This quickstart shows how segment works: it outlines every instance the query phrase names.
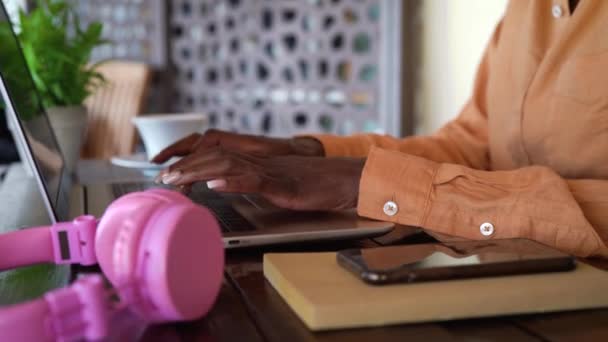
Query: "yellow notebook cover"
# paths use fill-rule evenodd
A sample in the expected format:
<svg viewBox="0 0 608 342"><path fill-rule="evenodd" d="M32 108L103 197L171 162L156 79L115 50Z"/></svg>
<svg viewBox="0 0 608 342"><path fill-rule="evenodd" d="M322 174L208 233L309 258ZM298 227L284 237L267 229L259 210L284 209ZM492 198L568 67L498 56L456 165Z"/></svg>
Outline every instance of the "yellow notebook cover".
<svg viewBox="0 0 608 342"><path fill-rule="evenodd" d="M608 272L601 270L580 262L575 271L514 276L378 286L368 285L338 265L335 253L272 253L264 255L263 269L265 277L311 330L323 330L458 319L513 314L538 313L589 308L608 307Z"/></svg>

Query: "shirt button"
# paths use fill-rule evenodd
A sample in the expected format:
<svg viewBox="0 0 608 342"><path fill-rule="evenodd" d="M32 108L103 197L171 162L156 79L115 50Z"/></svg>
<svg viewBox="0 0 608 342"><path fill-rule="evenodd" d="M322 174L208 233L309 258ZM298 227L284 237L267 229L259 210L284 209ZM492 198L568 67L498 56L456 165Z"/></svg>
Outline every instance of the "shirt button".
<svg viewBox="0 0 608 342"><path fill-rule="evenodd" d="M482 235L487 236L491 236L494 232L494 228L493 224L487 222L480 224L480 231Z"/></svg>
<svg viewBox="0 0 608 342"><path fill-rule="evenodd" d="M557 19L562 17L563 13L561 6L556 4L552 8L552 13L553 17Z"/></svg>
<svg viewBox="0 0 608 342"><path fill-rule="evenodd" d="M389 201L385 203L383 209L384 213L389 216L394 216L398 211L398 206L395 202L391 201Z"/></svg>

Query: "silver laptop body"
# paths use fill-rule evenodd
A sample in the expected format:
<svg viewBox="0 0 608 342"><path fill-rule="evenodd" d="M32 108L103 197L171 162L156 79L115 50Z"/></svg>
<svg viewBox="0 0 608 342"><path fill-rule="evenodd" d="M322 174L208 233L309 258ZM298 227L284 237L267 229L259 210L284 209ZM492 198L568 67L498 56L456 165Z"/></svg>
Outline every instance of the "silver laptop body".
<svg viewBox="0 0 608 342"><path fill-rule="evenodd" d="M244 195L230 195L208 194L212 191L207 189L201 184L197 184L190 196L196 203L200 203L196 197L213 196L220 197L245 219L250 227L248 230L226 228L220 215L218 219L223 227L224 241L226 248L230 248L310 241L348 239L378 236L388 232L394 227L392 223L377 221L361 218L357 214L355 210L335 212L302 212L280 209L257 197ZM89 213L97 216L101 215L110 202L117 197L115 190L118 184L94 184L86 187L86 205Z"/></svg>

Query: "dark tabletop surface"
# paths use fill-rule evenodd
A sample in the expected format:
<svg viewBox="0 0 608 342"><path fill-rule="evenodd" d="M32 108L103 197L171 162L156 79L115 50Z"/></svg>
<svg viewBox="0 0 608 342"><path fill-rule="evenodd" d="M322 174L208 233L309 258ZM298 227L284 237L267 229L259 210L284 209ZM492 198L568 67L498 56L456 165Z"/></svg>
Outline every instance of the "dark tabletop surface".
<svg viewBox="0 0 608 342"><path fill-rule="evenodd" d="M262 250L245 250L228 252L225 279L218 301L213 309L205 318L195 322L151 327L142 335L145 340L190 341L394 341L608 341L608 309L533 315L462 320L449 322L400 325L375 328L353 329L314 333L308 330L295 314L272 287L264 278L262 270L262 254L267 251L277 252L290 251L328 251L356 247L371 247L380 245L372 239L357 242L323 243L312 246L292 246L269 248ZM426 242L427 238L411 237L398 243L411 243Z"/></svg>
<svg viewBox="0 0 608 342"><path fill-rule="evenodd" d="M575 312L463 320L448 322L402 325L373 328L343 330L314 333L308 330L295 314L265 279L262 272L262 251L239 251L228 253L224 283L214 307L206 317L194 322L150 326L140 325L124 328L117 324L113 335L108 341L271 341L430 341L608 341L608 310L587 310ZM0 294L3 303L30 298L60 284L64 273L47 265L13 273L3 278ZM359 243L323 245L312 248L291 248L269 249L273 251L321 251L334 250L361 245L373 245L368 240Z"/></svg>
<svg viewBox="0 0 608 342"><path fill-rule="evenodd" d="M149 326L134 323L128 328L116 326L111 341L139 340L144 341L362 341L579 341L608 341L608 309L466 320L447 322L403 325L313 333L307 329L272 287L264 278L262 270L262 257L265 252L310 251L332 251L355 247L371 247L388 244L417 243L426 242L430 239L422 235L409 236L398 230L388 236L373 240L288 246L228 251L224 282L215 306L207 316L195 322ZM39 295L51 288L62 286L70 277L69 269L44 265L13 271L0 273L0 304L17 303ZM118 319L119 323L129 321ZM80 270L75 269L72 276Z"/></svg>

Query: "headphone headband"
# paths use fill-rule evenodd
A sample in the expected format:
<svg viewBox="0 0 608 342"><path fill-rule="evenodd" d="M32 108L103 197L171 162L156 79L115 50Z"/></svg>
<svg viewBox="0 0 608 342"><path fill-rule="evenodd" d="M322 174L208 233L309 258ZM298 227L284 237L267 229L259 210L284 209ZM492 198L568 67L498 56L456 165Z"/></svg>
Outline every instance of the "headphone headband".
<svg viewBox="0 0 608 342"><path fill-rule="evenodd" d="M0 270L41 263L94 265L98 263L121 300L119 307L129 309L149 321L164 322L199 318L209 310L219 292L222 280L224 255L219 226L211 213L203 207L197 206L180 193L163 190L151 190L124 196L109 206L101 221L92 216L80 216L70 222L58 223L49 227L36 227L0 235ZM71 286L46 293L42 298L0 309L0 341L72 341L78 339L97 340L107 335L109 319L116 310L111 308L110 292L104 286L104 279L99 275L88 275L79 279ZM127 279L122 279L121 272L125 272Z"/></svg>
<svg viewBox="0 0 608 342"><path fill-rule="evenodd" d="M0 235L0 271L40 263L71 264L80 264L85 266L94 265L97 261L94 245L95 234L98 221L92 216L79 216L74 221L57 223L52 226L35 227L12 232Z"/></svg>
<svg viewBox="0 0 608 342"><path fill-rule="evenodd" d="M102 277L98 275L88 275L79 279L69 287L54 290L47 293L41 298L22 304L18 304L0 310L0 341L71 341L84 338L88 340L98 340L107 335L109 322L108 293L104 286Z"/></svg>
<svg viewBox="0 0 608 342"><path fill-rule="evenodd" d="M33 301L0 309L0 341L32 340L69 341L79 337L90 339L99 339L107 333L108 318L107 305L107 292L104 288L102 276L97 275L89 275L79 279L69 287L54 290ZM29 228L0 235L0 270L4 270L41 263L94 265L97 260L94 247L95 230L98 222L93 216L80 216L70 222L61 222L52 226Z"/></svg>

